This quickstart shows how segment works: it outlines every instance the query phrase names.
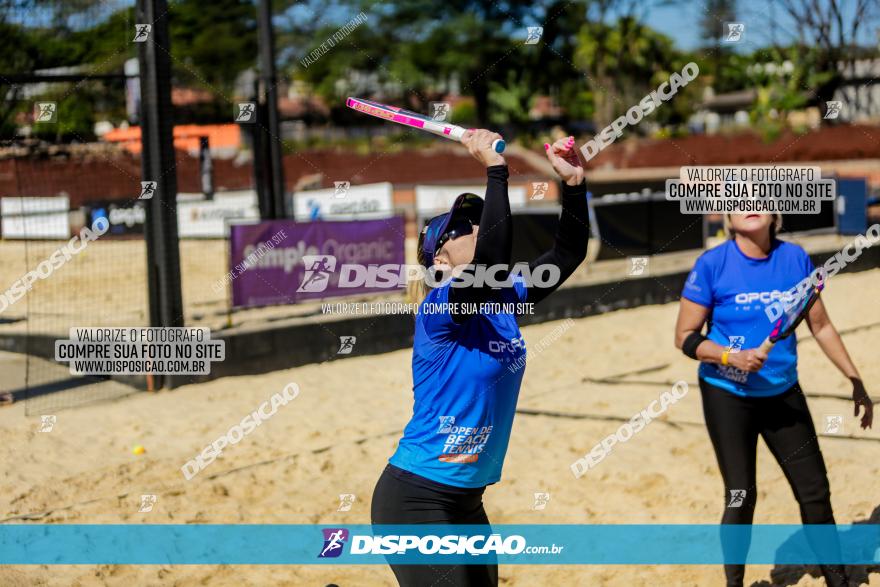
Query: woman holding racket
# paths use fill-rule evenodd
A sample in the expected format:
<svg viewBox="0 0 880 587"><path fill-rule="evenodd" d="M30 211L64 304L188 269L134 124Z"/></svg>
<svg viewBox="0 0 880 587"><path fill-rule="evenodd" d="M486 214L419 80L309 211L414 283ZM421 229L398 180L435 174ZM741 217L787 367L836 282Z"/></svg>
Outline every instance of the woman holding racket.
<svg viewBox="0 0 880 587"><path fill-rule="evenodd" d="M451 272L453 276L431 288L419 281L423 297L416 316L412 363L414 399L413 415L374 492L372 502L372 524L489 524L481 499L486 487L500 480L524 369L513 368L526 352L515 314L506 310L518 303L538 303L570 276L586 256L588 235L586 189L583 170L572 137L544 146L549 160L563 181L562 213L553 247L530 264L530 269L548 265L560 278L549 286L526 285L521 277L509 275L513 234L507 187L508 170L504 158L491 147L500 135L484 130L470 131L462 140L473 156L487 168L486 201L473 194L460 194L449 212L431 219L421 233L418 243L419 262L429 271ZM401 586L451 585L480 587L498 585L497 565L390 565ZM491 266L503 266L501 278L511 277L506 286L494 289L473 278ZM501 312L485 307L503 303Z"/></svg>
<svg viewBox="0 0 880 587"><path fill-rule="evenodd" d="M736 214L724 217L730 240L700 255L683 289L674 343L688 356L700 361L699 378L705 420L725 485L725 508L721 524L752 524L757 495L756 472L756 442L760 435L780 465L796 497L804 524L834 524L827 473L808 406L798 381L796 337L791 336L778 341L768 353L760 348L773 326L765 312L766 306L781 297L814 272L808 255L801 247L775 238L781 226L781 215ZM806 320L817 343L834 365L852 382L856 417L862 407L861 427L871 427L873 405L839 335L819 298L810 306L806 306ZM829 586L848 585L843 565L819 565ZM743 585L745 565L728 564L724 566L728 586ZM725 540L726 553L741 552L749 546ZM707 335L700 334L708 322Z"/></svg>

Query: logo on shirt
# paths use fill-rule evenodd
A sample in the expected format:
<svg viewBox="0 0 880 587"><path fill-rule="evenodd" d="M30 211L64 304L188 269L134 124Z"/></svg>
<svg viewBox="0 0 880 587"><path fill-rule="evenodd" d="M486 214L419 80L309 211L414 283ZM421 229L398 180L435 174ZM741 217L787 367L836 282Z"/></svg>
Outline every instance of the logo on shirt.
<svg viewBox="0 0 880 587"><path fill-rule="evenodd" d="M440 424L437 433L443 433L448 434L452 429L454 425L455 421L455 416L439 416Z"/></svg>
<svg viewBox="0 0 880 587"><path fill-rule="evenodd" d="M702 291L702 288L696 284L698 274L696 270L692 270L686 283L684 287L691 289L695 291Z"/></svg>
<svg viewBox="0 0 880 587"><path fill-rule="evenodd" d="M739 383L746 383L748 378L749 373L732 366L716 365L717 369L720 375L726 379Z"/></svg>
<svg viewBox="0 0 880 587"><path fill-rule="evenodd" d="M504 353L508 352L512 353L519 349L525 349L525 342L523 336L520 336L509 339L509 341L501 340L490 340L488 345L490 353Z"/></svg>
<svg viewBox="0 0 880 587"><path fill-rule="evenodd" d="M456 463L472 463L478 460L479 454L483 452L493 430L493 425L476 427L456 426L450 426L445 433L448 435L444 442L442 453L438 458L441 462Z"/></svg>
<svg viewBox="0 0 880 587"><path fill-rule="evenodd" d="M748 305L758 302L765 304L771 303L774 301L784 299L784 292L777 290L770 290L772 291L754 292L740 293L735 296L735 304Z"/></svg>
<svg viewBox="0 0 880 587"><path fill-rule="evenodd" d="M343 551L344 544L349 539L349 531L344 528L331 528L322 530L324 537L323 547L318 558L335 558L340 556Z"/></svg>
<svg viewBox="0 0 880 587"><path fill-rule="evenodd" d="M741 351L745 342L745 336L729 336L729 343L728 348L731 353L735 353Z"/></svg>

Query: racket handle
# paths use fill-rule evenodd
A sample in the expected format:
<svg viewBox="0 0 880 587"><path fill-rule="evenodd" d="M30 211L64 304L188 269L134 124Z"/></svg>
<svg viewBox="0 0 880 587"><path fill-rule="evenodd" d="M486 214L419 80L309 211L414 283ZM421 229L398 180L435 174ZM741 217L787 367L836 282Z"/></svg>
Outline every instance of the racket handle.
<svg viewBox="0 0 880 587"><path fill-rule="evenodd" d="M492 147L495 152L500 154L504 152L506 145L505 141L502 139L497 139L492 143Z"/></svg>
<svg viewBox="0 0 880 587"><path fill-rule="evenodd" d="M770 350L774 347L775 343L771 342L770 338L768 337L762 343L759 348L765 355L769 354Z"/></svg>

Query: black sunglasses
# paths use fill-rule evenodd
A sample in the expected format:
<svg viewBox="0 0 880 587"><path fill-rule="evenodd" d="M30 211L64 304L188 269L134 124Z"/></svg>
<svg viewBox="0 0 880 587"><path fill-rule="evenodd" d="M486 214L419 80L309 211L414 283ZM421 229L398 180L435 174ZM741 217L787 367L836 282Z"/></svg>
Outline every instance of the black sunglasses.
<svg viewBox="0 0 880 587"><path fill-rule="evenodd" d="M437 247L438 252L447 241L454 240L462 236L473 234L473 224L467 217L458 217L452 219L446 230L438 240Z"/></svg>

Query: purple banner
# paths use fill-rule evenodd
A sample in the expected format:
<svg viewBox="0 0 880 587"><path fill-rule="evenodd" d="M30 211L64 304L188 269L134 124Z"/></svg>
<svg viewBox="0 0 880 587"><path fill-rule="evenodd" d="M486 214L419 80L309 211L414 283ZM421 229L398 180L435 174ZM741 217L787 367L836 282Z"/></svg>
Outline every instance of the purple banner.
<svg viewBox="0 0 880 587"><path fill-rule="evenodd" d="M403 216L385 219L352 221L318 221L297 224L290 220L265 221L255 224L230 226L230 272L225 277L232 282L233 307L248 307L296 303L300 301L347 295L398 291L405 283L397 275L405 275L405 228Z"/></svg>

